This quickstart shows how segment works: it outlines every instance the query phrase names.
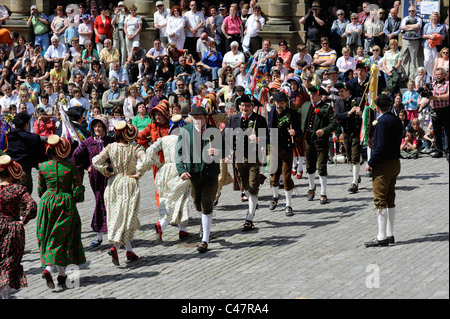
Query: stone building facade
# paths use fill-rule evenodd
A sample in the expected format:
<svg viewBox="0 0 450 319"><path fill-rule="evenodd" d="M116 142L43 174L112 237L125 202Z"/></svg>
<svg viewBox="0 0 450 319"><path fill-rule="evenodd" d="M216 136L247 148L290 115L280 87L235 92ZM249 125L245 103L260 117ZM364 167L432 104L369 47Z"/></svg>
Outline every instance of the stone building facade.
<svg viewBox="0 0 450 319"><path fill-rule="evenodd" d="M259 0L258 2L266 19L266 24L260 34L262 38L270 38L275 48L281 39L286 40L291 48L295 48L296 44L306 42L304 28L299 22L299 18L305 15L311 4L312 0ZM2 4L6 6L12 13L4 26L11 30L16 30L26 37L27 40L31 40L32 34L26 25L26 21L29 16L31 5L35 4L41 12L48 14L50 9L50 1L40 0L2 0ZM127 6L134 4L137 6L139 15L143 18L143 29L141 35L141 46L147 49L151 48L153 44L153 40L158 36L158 32L153 26L153 15L156 9L154 0L124 0ZM327 10L330 5L336 4L341 0L322 0L322 10ZM446 17L449 0L441 0L441 15ZM164 0L166 8L171 6L176 2L172 0ZM74 0L73 3L77 3L84 0ZM403 4L407 0L402 0Z"/></svg>

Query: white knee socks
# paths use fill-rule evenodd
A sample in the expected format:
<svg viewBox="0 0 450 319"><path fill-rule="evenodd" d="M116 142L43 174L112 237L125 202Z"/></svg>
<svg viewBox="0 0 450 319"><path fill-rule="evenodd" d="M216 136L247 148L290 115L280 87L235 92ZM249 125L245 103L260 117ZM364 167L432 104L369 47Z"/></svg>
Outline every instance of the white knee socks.
<svg viewBox="0 0 450 319"><path fill-rule="evenodd" d="M378 225L378 232L377 239L380 240L385 240L387 237L386 232L388 220L388 214L387 209L378 209L377 217Z"/></svg>
<svg viewBox="0 0 450 319"><path fill-rule="evenodd" d="M169 222L164 218L162 218L159 222L161 227L161 231L164 231L165 229L169 224Z"/></svg>
<svg viewBox="0 0 450 319"><path fill-rule="evenodd" d="M396 208L394 207L390 208L387 208L388 216L387 226L386 230L386 234L389 238L389 236L393 236L394 222L395 220Z"/></svg>
<svg viewBox="0 0 450 319"><path fill-rule="evenodd" d="M256 195L250 195L249 198L249 212L247 213L246 220L253 221L253 218L255 214L256 208L258 201L258 196Z"/></svg>
<svg viewBox="0 0 450 319"><path fill-rule="evenodd" d="M128 241L125 245L126 251L133 252L132 246L130 241Z"/></svg>
<svg viewBox="0 0 450 319"><path fill-rule="evenodd" d="M202 220L203 234L202 241L208 243L209 241L210 232L211 228L213 215L211 214L202 214Z"/></svg>
<svg viewBox="0 0 450 319"><path fill-rule="evenodd" d="M316 174L314 173L312 174L308 174L309 188L310 190L311 188L311 190L315 188L315 176Z"/></svg>
<svg viewBox="0 0 450 319"><path fill-rule="evenodd" d="M279 196L279 191L278 187L270 187L272 188L273 196L274 198L278 198Z"/></svg>
<svg viewBox="0 0 450 319"><path fill-rule="evenodd" d="M327 177L325 176L319 176L320 183L321 187L321 190L320 194L326 196L327 179Z"/></svg>
<svg viewBox="0 0 450 319"><path fill-rule="evenodd" d="M58 271L58 276L64 276L62 277L66 276L65 269L65 267L61 266L56 266Z"/></svg>
<svg viewBox="0 0 450 319"><path fill-rule="evenodd" d="M286 204L286 208L288 206L292 207L292 194L293 190L286 191L285 189Z"/></svg>
<svg viewBox="0 0 450 319"><path fill-rule="evenodd" d="M297 172L303 172L303 165L304 157L300 156L299 155L298 160Z"/></svg>
<svg viewBox="0 0 450 319"><path fill-rule="evenodd" d="M358 181L360 172L360 165L358 164L356 165L352 165L353 180L352 183L356 185L358 185Z"/></svg>

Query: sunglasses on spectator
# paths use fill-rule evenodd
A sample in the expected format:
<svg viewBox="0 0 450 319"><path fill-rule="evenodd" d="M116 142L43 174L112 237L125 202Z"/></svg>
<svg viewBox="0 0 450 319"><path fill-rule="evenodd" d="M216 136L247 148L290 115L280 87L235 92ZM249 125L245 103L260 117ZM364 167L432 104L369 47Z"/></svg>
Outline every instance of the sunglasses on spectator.
<svg viewBox="0 0 450 319"><path fill-rule="evenodd" d="M443 52L441 53L443 54L449 54L449 52L445 51Z"/></svg>

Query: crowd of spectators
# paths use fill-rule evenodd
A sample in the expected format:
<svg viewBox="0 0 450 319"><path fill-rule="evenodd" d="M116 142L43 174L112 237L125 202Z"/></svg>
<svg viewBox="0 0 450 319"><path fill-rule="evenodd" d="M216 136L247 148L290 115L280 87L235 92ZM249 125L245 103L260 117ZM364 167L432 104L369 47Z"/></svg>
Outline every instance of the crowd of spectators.
<svg viewBox="0 0 450 319"><path fill-rule="evenodd" d="M412 122L417 118L424 133L420 139L426 152L437 144L437 157L447 150L446 139L449 125L448 78L449 53L448 44L448 11L445 19L437 12L431 13L429 22L424 23L413 6L408 9L408 16L399 18L400 0L387 5L385 0L378 0L376 9L367 2L356 1L357 6L351 6L355 1L330 1L337 4L324 9L317 0L307 4L308 9L306 15L297 19L306 32L306 43L300 43L291 48L283 38L275 44L261 36L267 18L256 0L218 3L214 1L179 1L170 8L166 8L163 1L157 1L154 24L159 36L153 42L153 47L145 48L141 45L143 22L135 5L127 7L122 2L88 1L78 4L79 14L74 14L73 7L58 6L47 15L35 5L31 6L27 25L32 29L33 41L27 42L24 36L15 31L9 31L6 24L0 28L0 103L2 115L26 112L32 116L29 130L45 137L58 131L61 118L58 106L62 106L72 120L85 128L79 132L87 135L88 122L98 113L109 115L112 123L121 119L136 123L140 131L151 121L147 112L163 99L169 100L171 112L186 115L202 102L202 98L209 92L216 92L220 112L240 112L234 108L234 99L248 89L245 80L249 58L253 56L268 84L278 79L285 81L297 75L301 77L304 86L322 86L332 94L334 84L338 81L346 82L358 77L357 63L378 64L379 93L386 89L394 101L393 111L400 116L406 111L406 121ZM431 144L425 141L425 135L433 134L433 124L435 140ZM425 95L428 87L431 95Z"/></svg>

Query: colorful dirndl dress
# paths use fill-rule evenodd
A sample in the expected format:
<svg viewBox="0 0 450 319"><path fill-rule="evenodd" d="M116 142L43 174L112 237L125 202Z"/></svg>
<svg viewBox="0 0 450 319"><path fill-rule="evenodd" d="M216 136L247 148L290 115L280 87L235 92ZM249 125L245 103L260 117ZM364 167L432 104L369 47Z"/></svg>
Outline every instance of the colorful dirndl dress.
<svg viewBox="0 0 450 319"><path fill-rule="evenodd" d="M43 266L51 265L66 266L73 264L79 265L85 263L85 256L81 238L81 220L76 205L77 202L83 202L85 189L82 183L78 168L71 162L64 160L59 162L50 160L39 165L38 186L38 194L40 198L37 221L37 239L41 257L41 262Z"/></svg>
<svg viewBox="0 0 450 319"><path fill-rule="evenodd" d="M37 205L24 186L17 184L12 184L8 185L0 185L0 287L8 285L13 289L19 289L27 286L27 280L21 263L24 252L25 242L25 233L24 226L18 223L20 220L20 207L22 203L25 207L22 220L25 225L30 220L36 218L37 209Z"/></svg>

